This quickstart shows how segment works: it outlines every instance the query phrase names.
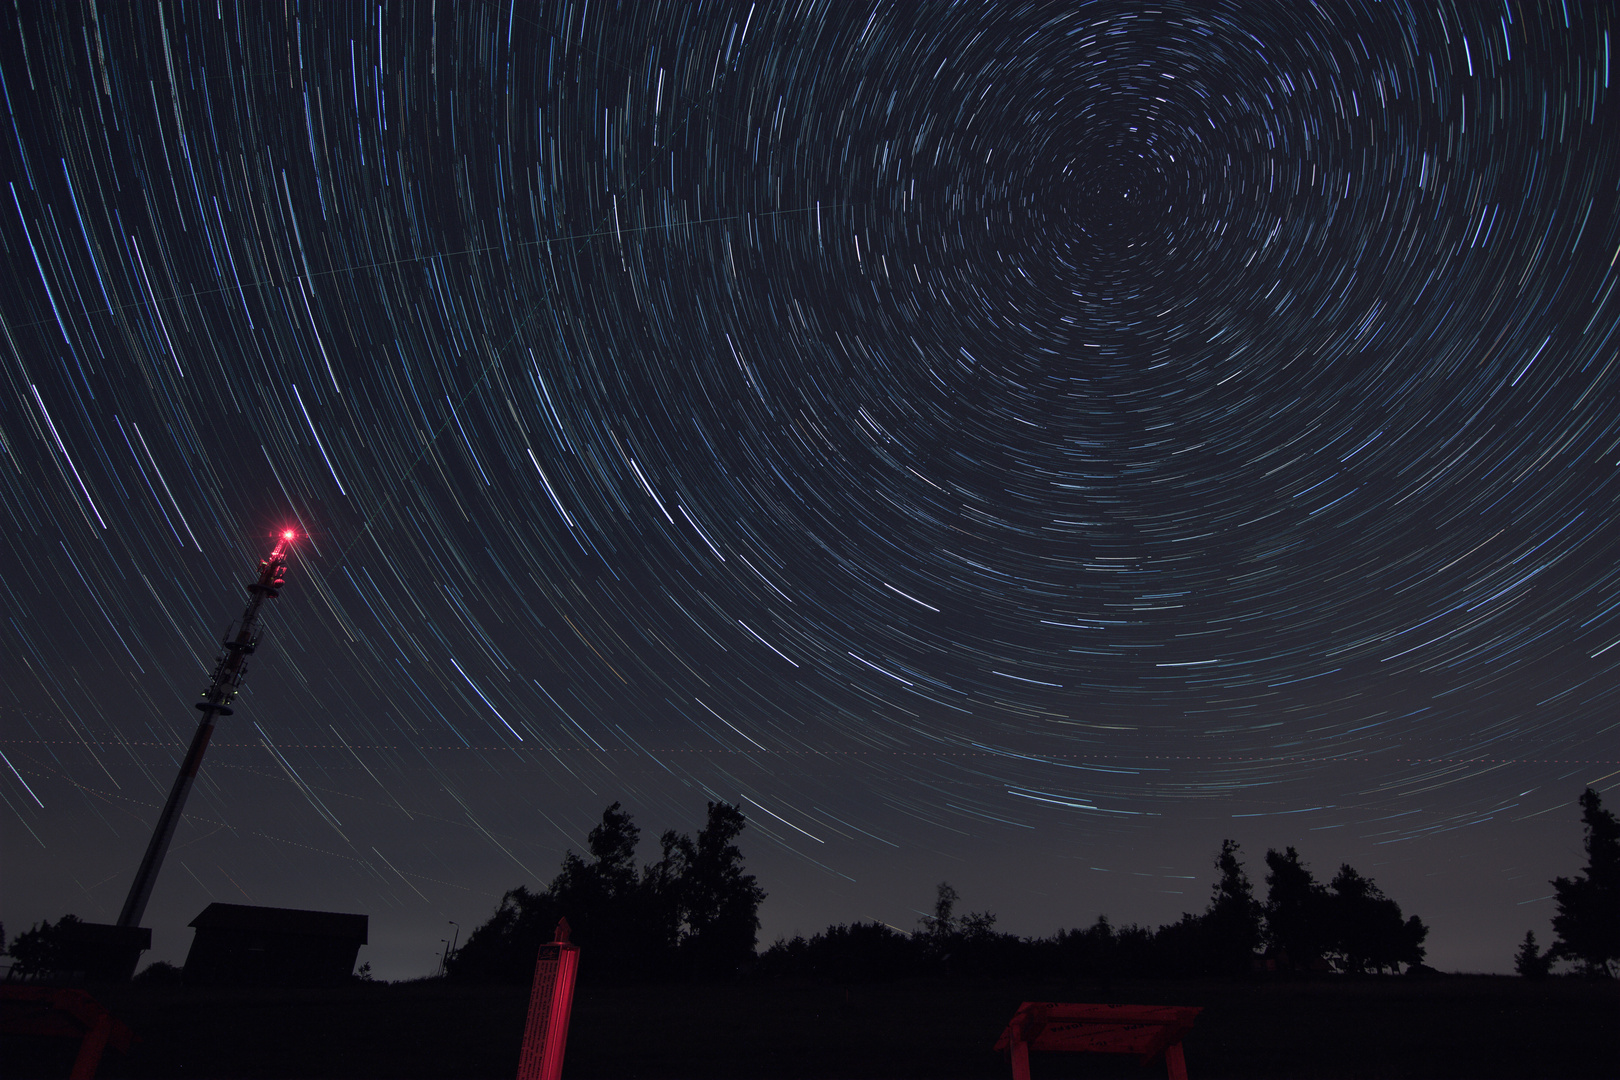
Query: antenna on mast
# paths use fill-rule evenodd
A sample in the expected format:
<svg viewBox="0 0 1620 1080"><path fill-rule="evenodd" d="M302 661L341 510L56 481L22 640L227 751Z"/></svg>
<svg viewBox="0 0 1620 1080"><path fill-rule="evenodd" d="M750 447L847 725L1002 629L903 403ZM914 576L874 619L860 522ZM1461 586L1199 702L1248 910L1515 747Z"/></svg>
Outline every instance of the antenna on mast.
<svg viewBox="0 0 1620 1080"><path fill-rule="evenodd" d="M290 529L283 531L271 552L260 562L257 580L245 586L251 595L234 635L224 640L211 681L196 706L203 713L116 923L120 927L138 927L214 730L217 717L233 715L230 705L241 685L246 672L245 658L256 649L260 610L265 601L276 598L285 582L288 556L297 532Z"/></svg>

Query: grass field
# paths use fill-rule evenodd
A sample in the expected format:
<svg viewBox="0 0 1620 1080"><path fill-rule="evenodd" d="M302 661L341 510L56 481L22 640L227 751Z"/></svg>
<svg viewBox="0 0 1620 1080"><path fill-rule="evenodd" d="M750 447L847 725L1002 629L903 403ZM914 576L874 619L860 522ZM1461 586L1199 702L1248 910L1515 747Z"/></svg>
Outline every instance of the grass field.
<svg viewBox="0 0 1620 1080"><path fill-rule="evenodd" d="M1021 1000L1200 1005L1205 1009L1184 1046L1191 1078L1567 1078L1620 1076L1620 984L1558 979L1538 983L1503 977L1449 977L1247 982L1163 981L1115 984L1105 996L1094 983L959 980L839 986L801 982L579 988L563 1077L581 1080L809 1080L961 1080L1010 1077L1008 1062L990 1047ZM470 1078L515 1077L528 993L516 989L424 983L360 984L333 990L209 990L131 985L90 988L142 1040L127 1054L107 1053L101 1077ZM1035 1054L1033 1078L1163 1077L1162 1061L1145 1068L1132 1058ZM71 1046L8 1038L4 1076L67 1076Z"/></svg>

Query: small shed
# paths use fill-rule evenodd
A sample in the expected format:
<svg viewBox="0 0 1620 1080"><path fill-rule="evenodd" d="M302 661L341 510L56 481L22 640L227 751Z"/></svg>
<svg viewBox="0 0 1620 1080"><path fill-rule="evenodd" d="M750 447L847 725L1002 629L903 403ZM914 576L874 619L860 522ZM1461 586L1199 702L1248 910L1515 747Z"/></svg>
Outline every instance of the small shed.
<svg viewBox="0 0 1620 1080"><path fill-rule="evenodd" d="M66 917L54 926L55 944L51 975L55 978L94 981L128 981L138 963L141 952L151 949L152 933L150 928L89 923Z"/></svg>
<svg viewBox="0 0 1620 1080"><path fill-rule="evenodd" d="M194 985L323 986L346 982L352 974L360 945L368 943L368 915L213 903L190 922L196 933L184 966L184 982Z"/></svg>

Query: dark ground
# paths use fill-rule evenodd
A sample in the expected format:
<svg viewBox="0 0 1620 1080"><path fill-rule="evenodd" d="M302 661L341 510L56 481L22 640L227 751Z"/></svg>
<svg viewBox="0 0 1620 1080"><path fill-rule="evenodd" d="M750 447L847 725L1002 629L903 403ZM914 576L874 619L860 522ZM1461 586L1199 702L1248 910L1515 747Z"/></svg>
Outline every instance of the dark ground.
<svg viewBox="0 0 1620 1080"><path fill-rule="evenodd" d="M1438 977L1245 982L1163 981L1117 984L1105 996L1094 983L959 980L842 986L799 983L749 983L724 986L581 987L576 996L563 1076L583 1080L724 1080L822 1078L829 1080L960 1080L1010 1077L1007 1059L990 1048L1020 1000L1105 1001L1205 1006L1184 1046L1191 1078L1615 1077L1620 1074L1620 984L1561 979L1533 982L1507 977ZM336 990L204 990L134 984L89 989L142 1039L127 1055L108 1051L100 1077L475 1078L515 1076L527 1000L526 989L424 983L359 984ZM1130 1058L1035 1054L1031 1065L1035 1080L1065 1077L1163 1077L1163 1060L1145 1068ZM67 1076L73 1046L8 1037L3 1057L5 1077Z"/></svg>

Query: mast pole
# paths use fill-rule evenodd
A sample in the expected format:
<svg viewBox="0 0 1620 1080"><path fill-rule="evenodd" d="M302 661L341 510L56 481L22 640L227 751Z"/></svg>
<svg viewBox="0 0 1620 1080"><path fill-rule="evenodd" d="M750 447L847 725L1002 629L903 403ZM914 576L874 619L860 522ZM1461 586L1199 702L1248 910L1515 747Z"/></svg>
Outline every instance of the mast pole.
<svg viewBox="0 0 1620 1080"><path fill-rule="evenodd" d="M246 586L251 595L234 635L225 640L210 683L195 707L203 714L159 818L116 924L122 927L138 927L212 735L218 717L233 715L230 703L238 691L246 673L245 658L256 649L259 616L264 601L276 598L284 582L294 532L284 531L270 554L260 561L258 578Z"/></svg>

